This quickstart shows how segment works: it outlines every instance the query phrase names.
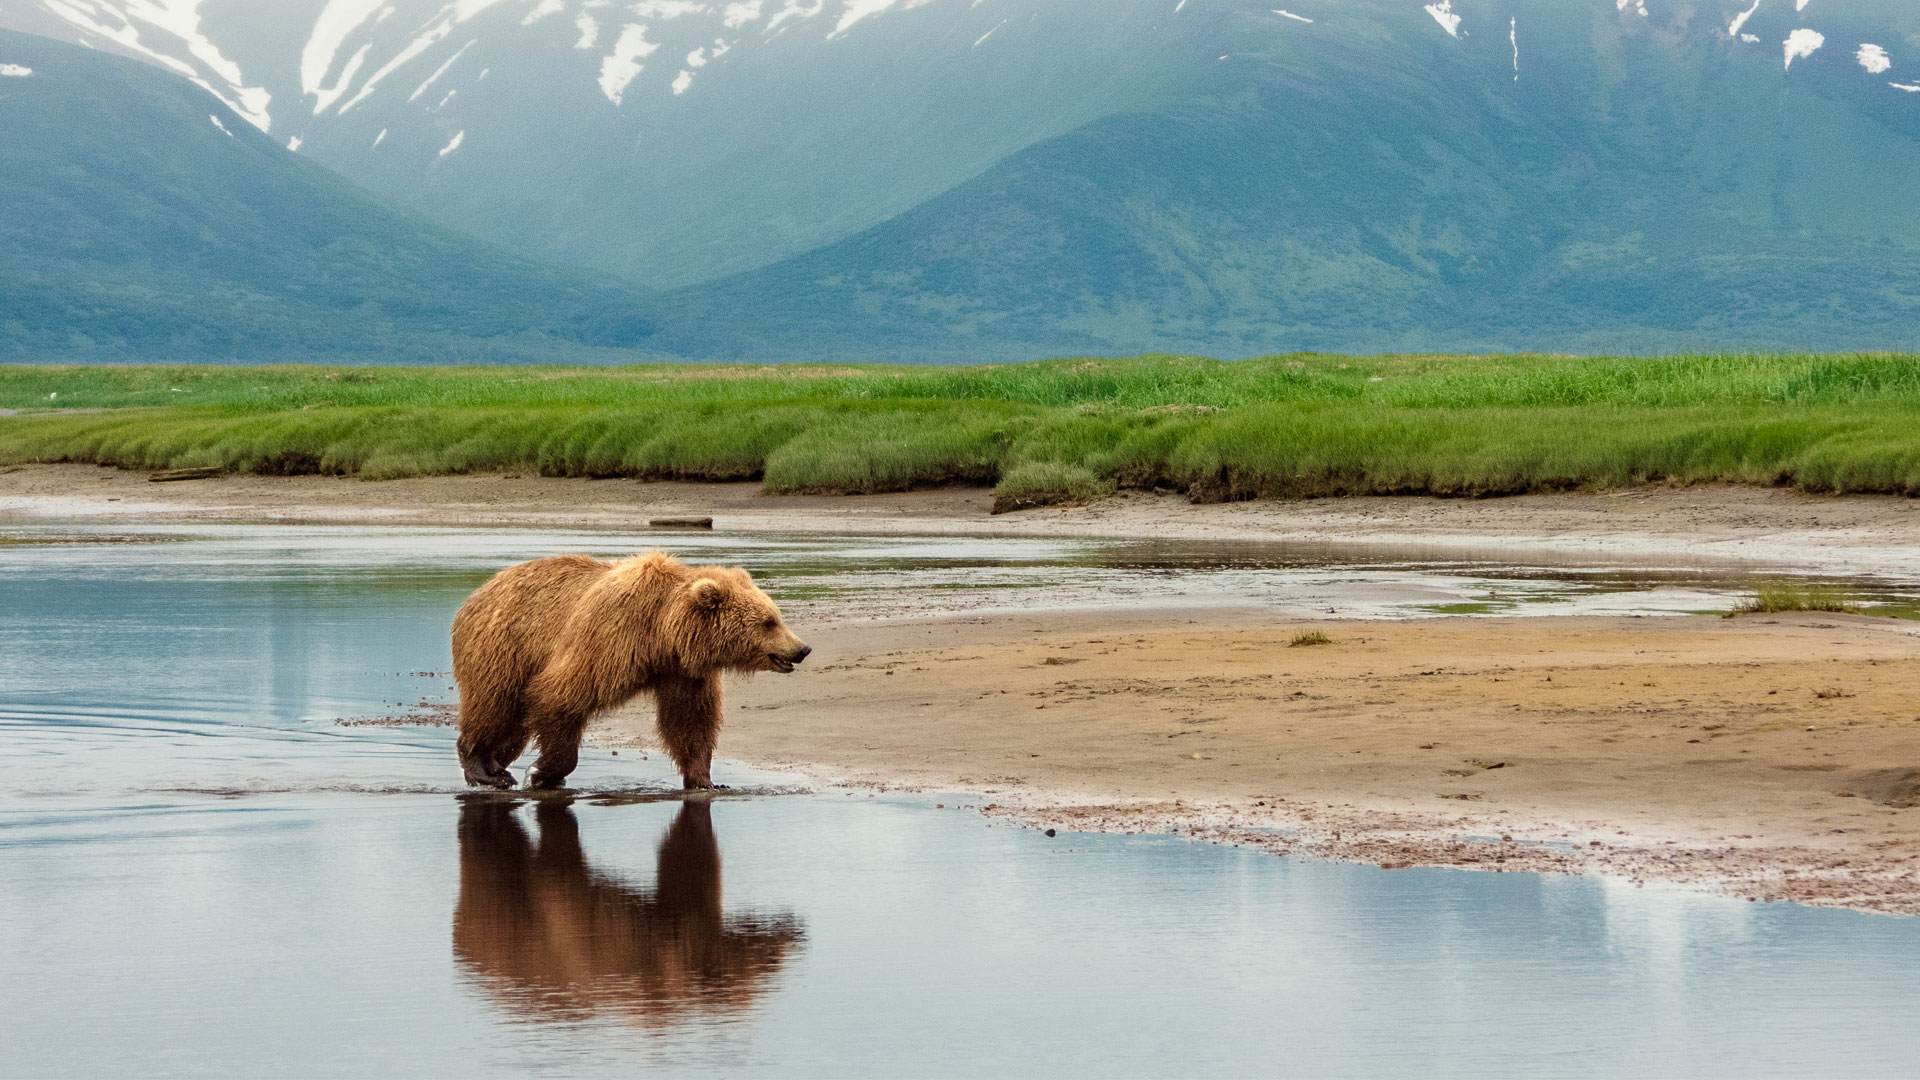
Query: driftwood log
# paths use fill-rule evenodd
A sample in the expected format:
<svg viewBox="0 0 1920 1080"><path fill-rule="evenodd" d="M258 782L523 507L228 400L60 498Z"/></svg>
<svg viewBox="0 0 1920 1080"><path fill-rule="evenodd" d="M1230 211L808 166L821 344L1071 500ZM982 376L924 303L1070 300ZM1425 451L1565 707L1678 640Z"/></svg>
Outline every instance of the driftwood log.
<svg viewBox="0 0 1920 1080"><path fill-rule="evenodd" d="M223 474L224 470L216 467L165 470L152 473L149 478L150 482L167 482L205 479L217 477Z"/></svg>

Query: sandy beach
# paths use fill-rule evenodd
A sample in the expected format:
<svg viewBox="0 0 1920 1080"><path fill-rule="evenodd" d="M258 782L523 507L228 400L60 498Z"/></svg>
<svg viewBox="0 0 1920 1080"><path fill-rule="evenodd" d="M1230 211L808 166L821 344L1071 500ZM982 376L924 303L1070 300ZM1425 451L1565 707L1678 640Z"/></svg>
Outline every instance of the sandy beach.
<svg viewBox="0 0 1920 1080"><path fill-rule="evenodd" d="M843 629L814 636L820 667L732 686L726 753L858 786L971 793L962 803L1059 829L1166 831L1389 866L1463 865L1494 869L1593 872L1701 884L1740 895L1920 914L1920 719L1911 691L1920 672L1920 625L1892 619L1825 615L1647 618L1447 619L1212 627L1181 614L1172 626L1143 617L1033 616ZM630 712L609 721L608 741L647 744L645 713ZM1290 646L1301 630L1324 631L1328 645Z"/></svg>
<svg viewBox="0 0 1920 1080"><path fill-rule="evenodd" d="M797 626L817 651L799 673L731 684L724 756L851 786L954 794L947 804L1059 829L1165 832L1387 866L1452 865L1498 870L1592 873L1683 883L1748 897L1920 914L1920 703L1920 623L1840 614L1290 621L1252 610L984 614ZM349 479L242 477L154 485L142 475L78 466L33 466L0 473L0 523L256 522L630 529L672 514L713 515L718 529L1031 536L1180 536L1723 559L1837 572L1920 572L1920 503L1903 499L1814 497L1773 490L1699 487L1469 501L1405 498L1191 506L1178 497L1136 494L1093 505L989 516L990 494L969 489L858 498L765 498L754 485L688 485L475 476L369 483ZM596 741L617 748L649 745L645 712L631 709L601 722ZM1294 647L1294 636L1315 629L1331 643Z"/></svg>

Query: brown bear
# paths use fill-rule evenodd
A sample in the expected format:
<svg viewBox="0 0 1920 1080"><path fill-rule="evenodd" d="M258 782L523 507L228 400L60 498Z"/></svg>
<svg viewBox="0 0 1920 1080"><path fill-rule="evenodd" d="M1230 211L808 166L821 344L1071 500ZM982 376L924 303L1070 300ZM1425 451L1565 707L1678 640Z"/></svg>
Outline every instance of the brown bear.
<svg viewBox="0 0 1920 1080"><path fill-rule="evenodd" d="M459 689L458 752L468 783L510 789L515 781L507 769L533 740L541 751L527 779L531 788L557 788L575 767L584 727L593 715L648 692L655 698L659 735L689 789L714 787L709 768L722 719L721 672L792 671L812 650L786 628L777 608L742 569L716 566L689 567L659 551L609 563L578 554L535 560L504 569L471 595L457 614L452 627L453 670Z"/></svg>

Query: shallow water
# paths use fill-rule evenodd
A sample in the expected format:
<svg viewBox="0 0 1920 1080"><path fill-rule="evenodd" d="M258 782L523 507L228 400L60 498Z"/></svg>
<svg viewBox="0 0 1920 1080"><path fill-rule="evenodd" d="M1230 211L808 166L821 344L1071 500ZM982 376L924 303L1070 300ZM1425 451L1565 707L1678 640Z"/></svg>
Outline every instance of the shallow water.
<svg viewBox="0 0 1920 1080"><path fill-rule="evenodd" d="M1920 1046L1920 934L1908 920L1644 891L1591 880L1419 870L1393 873L1150 838L1044 836L917 804L824 796L722 798L714 804L514 805L440 797L330 795L10 806L0 853L10 1074L447 1074L451 1072L889 1074L1894 1075Z"/></svg>
<svg viewBox="0 0 1920 1080"><path fill-rule="evenodd" d="M1862 573L1810 575L1788 566L1681 559L1646 560L1495 548L1463 553L1458 548L1219 541L932 537L458 529L437 528L178 526L139 529L52 524L0 528L0 579L27 564L92 580L131 571L154 581L244 583L302 581L345 594L364 590L463 595L503 564L575 550L609 558L661 546L690 561L747 565L789 611L819 618L879 618L1003 611L1230 605L1292 615L1361 618L1423 617L1438 613L1518 615L1644 615L1726 610L1761 582L1778 581L1836 588L1871 606L1920 614L1920 580ZM148 549L167 541L189 545L161 558Z"/></svg>
<svg viewBox="0 0 1920 1080"><path fill-rule="evenodd" d="M1024 1074L1885 1075L1907 1071L1920 1039L1920 921L1713 898L1599 880L1334 865L1151 837L1043 836L919 800L779 793L772 778L729 764L743 791L698 804L670 798L664 761L586 754L574 801L459 796L448 729L343 727L334 720L447 698L445 628L462 595L501 562L562 550L620 552L649 538L430 530L227 528L169 531L177 542L0 545L0 1072L10 1075L284 1075L502 1073ZM673 545L760 571L788 607L905 604L958 592L977 608L1045 601L1201 603L1216 590L1280 608L1330 595L1388 616L1458 586L1553 590L1631 608L1666 590L1723 598L1740 586L1718 568L1540 567L1525 572L1285 551L988 541L674 537Z"/></svg>

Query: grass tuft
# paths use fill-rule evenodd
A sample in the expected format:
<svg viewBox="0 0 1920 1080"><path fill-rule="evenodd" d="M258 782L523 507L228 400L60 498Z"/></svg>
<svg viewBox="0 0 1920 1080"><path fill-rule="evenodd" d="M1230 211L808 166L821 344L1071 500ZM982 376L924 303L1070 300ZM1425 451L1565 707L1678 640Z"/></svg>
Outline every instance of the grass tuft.
<svg viewBox="0 0 1920 1080"><path fill-rule="evenodd" d="M1289 647L1307 647L1333 644L1332 639L1323 632L1316 630L1310 631L1301 631L1294 634L1289 643Z"/></svg>
<svg viewBox="0 0 1920 1080"><path fill-rule="evenodd" d="M1860 614L1862 607L1838 590L1816 586L1800 586L1776 583L1760 585L1754 596L1742 602L1728 613L1728 617L1741 614L1767 614L1797 612L1820 612Z"/></svg>
<svg viewBox="0 0 1920 1080"><path fill-rule="evenodd" d="M993 510L995 514L1045 505L1071 505L1089 503L1112 494L1115 489L1114 481L1099 476L1084 466L1049 460L1025 462L1009 470L997 485Z"/></svg>

